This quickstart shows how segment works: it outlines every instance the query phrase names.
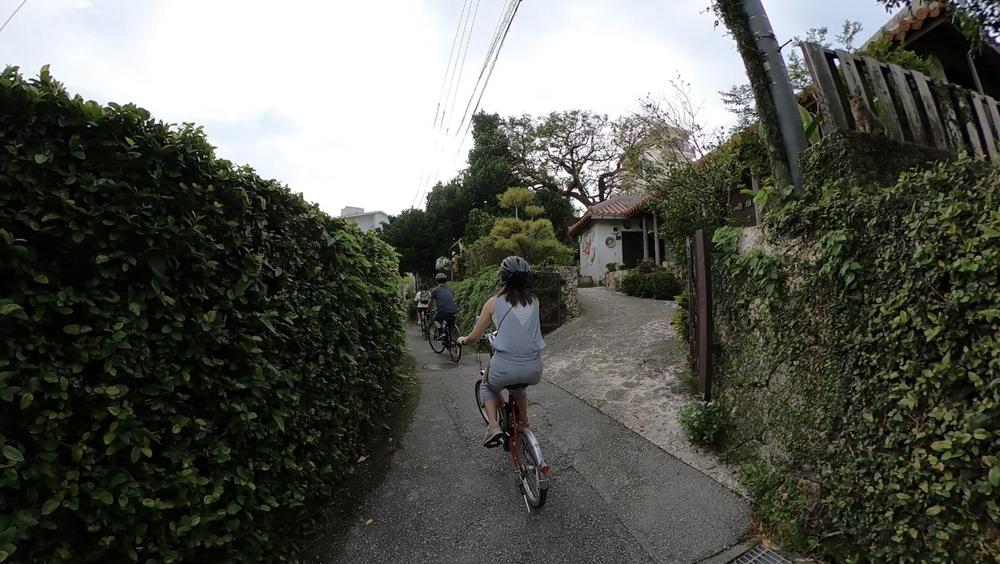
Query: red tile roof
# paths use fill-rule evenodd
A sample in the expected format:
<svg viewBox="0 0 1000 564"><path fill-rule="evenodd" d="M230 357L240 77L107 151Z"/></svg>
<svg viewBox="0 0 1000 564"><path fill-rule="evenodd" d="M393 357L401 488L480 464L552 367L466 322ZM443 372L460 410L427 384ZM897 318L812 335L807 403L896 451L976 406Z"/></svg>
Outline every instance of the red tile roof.
<svg viewBox="0 0 1000 564"><path fill-rule="evenodd" d="M638 213L649 198L643 195L617 195L590 207L584 215L575 223L568 228L568 234L573 237L594 219L626 219Z"/></svg>
<svg viewBox="0 0 1000 564"><path fill-rule="evenodd" d="M882 29L883 33L887 36L890 41L904 41L908 32L917 30L922 28L927 21L938 17L948 10L947 1L929 0L914 0L911 5L905 7L891 19Z"/></svg>

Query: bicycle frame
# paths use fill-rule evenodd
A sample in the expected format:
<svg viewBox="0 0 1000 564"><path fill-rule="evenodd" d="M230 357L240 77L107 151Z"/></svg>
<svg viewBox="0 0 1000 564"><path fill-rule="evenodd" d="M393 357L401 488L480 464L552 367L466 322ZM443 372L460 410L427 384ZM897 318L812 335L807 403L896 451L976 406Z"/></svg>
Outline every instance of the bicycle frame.
<svg viewBox="0 0 1000 564"><path fill-rule="evenodd" d="M519 444L521 431L528 439L530 448L535 451L540 463L539 470L542 476L547 476L550 470L549 465L542 459L540 444L529 428L521 429L524 421L516 402L512 400L504 399L502 394L498 394L498 404L501 410L507 409L510 418L511 416L510 433L508 438L509 442L505 447L510 452L515 469L520 472L522 467L520 456Z"/></svg>
<svg viewBox="0 0 1000 564"><path fill-rule="evenodd" d="M501 439L501 443L504 449L510 453L514 469L523 477L523 463L521 459L520 444L522 432L528 442L528 446L534 454L539 463L538 469L543 481L550 471L550 467L544 460L540 444L530 428L521 428L525 421L516 401L509 398L509 391L505 389L497 392L498 415L506 418L507 424L506 436ZM480 368L480 381L487 385L486 370L481 360L478 347L475 354ZM492 357L492 338L485 338L480 341L486 341L490 347Z"/></svg>

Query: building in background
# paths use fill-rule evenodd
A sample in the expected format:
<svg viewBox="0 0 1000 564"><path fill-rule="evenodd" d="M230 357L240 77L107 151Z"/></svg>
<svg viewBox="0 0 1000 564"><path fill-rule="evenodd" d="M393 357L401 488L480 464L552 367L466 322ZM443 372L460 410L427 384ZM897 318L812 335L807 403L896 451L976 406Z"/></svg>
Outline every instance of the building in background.
<svg viewBox="0 0 1000 564"><path fill-rule="evenodd" d="M643 259L653 259L658 265L664 252L664 246L658 232L658 217L643 210L648 197L641 195L621 194L590 207L581 219L567 229L570 237L578 237L580 252L580 276L589 278L595 283L601 283L608 271L608 264L630 268L635 266Z"/></svg>
<svg viewBox="0 0 1000 564"><path fill-rule="evenodd" d="M367 231L378 228L389 221L389 216L385 213L381 211L365 212L364 208L349 206L345 206L341 211L340 217L357 225L363 231Z"/></svg>

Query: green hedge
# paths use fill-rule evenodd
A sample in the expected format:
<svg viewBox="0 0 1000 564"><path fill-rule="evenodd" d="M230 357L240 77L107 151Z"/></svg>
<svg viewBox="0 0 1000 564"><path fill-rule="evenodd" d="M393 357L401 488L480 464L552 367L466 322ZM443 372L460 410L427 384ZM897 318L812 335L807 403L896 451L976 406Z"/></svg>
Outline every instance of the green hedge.
<svg viewBox="0 0 1000 564"><path fill-rule="evenodd" d="M395 253L384 243L326 215L280 185L216 157L199 129L164 125L136 106L101 105L72 97L43 70L40 80L26 81L12 68L0 75L0 351L0 558L23 562L210 562L271 560L292 556L312 513L304 510L324 499L356 459L359 448L381 423L396 386L402 340Z"/></svg>
<svg viewBox="0 0 1000 564"><path fill-rule="evenodd" d="M852 188L844 182L807 186L807 198L792 202L769 219L770 247L780 251L737 253L738 230L728 228L717 231L714 270L716 323L722 346L716 377L719 402L731 414L728 444L758 447L775 473L760 516L781 516L784 523L769 523L787 533L790 522L798 529L782 540L825 553L836 561L919 562L985 562L1000 558L1000 339L1000 169L964 160L902 175L893 186ZM830 159L827 164L853 176L851 161Z"/></svg>
<svg viewBox="0 0 1000 564"><path fill-rule="evenodd" d="M649 298L661 300L673 300L684 288L678 278L668 271L660 270L643 274L639 269L632 269L622 279L620 287L622 292L630 296Z"/></svg>

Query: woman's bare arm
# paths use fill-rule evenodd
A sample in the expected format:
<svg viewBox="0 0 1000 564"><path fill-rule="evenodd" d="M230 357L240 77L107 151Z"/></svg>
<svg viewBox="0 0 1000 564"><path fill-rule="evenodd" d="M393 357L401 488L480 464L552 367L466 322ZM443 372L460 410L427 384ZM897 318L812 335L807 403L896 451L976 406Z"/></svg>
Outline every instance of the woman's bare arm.
<svg viewBox="0 0 1000 564"><path fill-rule="evenodd" d="M492 317L495 310L494 298L490 297L485 303L482 309L477 323L470 333L466 336L459 339L459 345L478 340L489 326L492 321Z"/></svg>

